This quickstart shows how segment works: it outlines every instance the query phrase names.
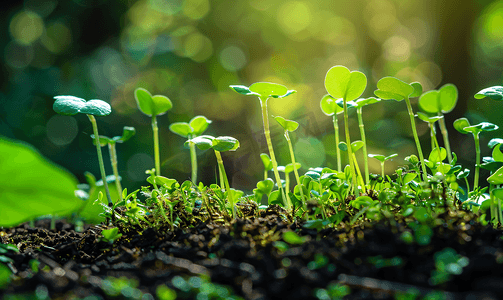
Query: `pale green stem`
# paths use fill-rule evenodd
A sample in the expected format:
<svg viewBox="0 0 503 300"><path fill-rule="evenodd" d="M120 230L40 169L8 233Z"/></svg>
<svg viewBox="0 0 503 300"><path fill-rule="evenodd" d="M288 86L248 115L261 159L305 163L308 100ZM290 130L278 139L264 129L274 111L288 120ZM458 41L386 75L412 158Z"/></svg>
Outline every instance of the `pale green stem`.
<svg viewBox="0 0 503 300"><path fill-rule="evenodd" d="M153 115L152 118L153 140L154 138L154 152L155 164L155 168L156 176L160 176L160 161L159 146L159 142L158 129L157 120L155 115Z"/></svg>
<svg viewBox="0 0 503 300"><path fill-rule="evenodd" d="M470 192L470 188L469 183L467 177L463 178L465 179L465 181L467 189L467 196Z"/></svg>
<svg viewBox="0 0 503 300"><path fill-rule="evenodd" d="M333 115L333 120L335 136L335 144L337 159L337 169L340 173L342 169L341 154L339 147L338 148L339 142L339 129L337 117L337 113Z"/></svg>
<svg viewBox="0 0 503 300"><path fill-rule="evenodd" d="M475 173L474 178L474 186L473 188L474 190L478 188L479 177L480 161L480 150L479 133L475 133L477 134L473 134L475 143L476 157Z"/></svg>
<svg viewBox="0 0 503 300"><path fill-rule="evenodd" d="M348 158L350 165L350 169L352 177L352 183L354 187L356 197L357 195L358 197L359 190L358 192L358 187L355 169L354 163L352 157L353 157L353 153L351 147L351 143L349 131L349 121L347 103L346 99L343 98L344 119L345 131L346 142L348 151Z"/></svg>
<svg viewBox="0 0 503 300"><path fill-rule="evenodd" d="M359 179L360 179L360 185L361 183L363 193L366 193L366 187L364 182L363 181L363 177L361 173L360 168L359 168L355 153L352 154L355 166L356 171Z"/></svg>
<svg viewBox="0 0 503 300"><path fill-rule="evenodd" d="M443 137L444 143L445 148L446 148L448 160L450 164L452 161L452 155L450 145L447 128L446 129L445 119L443 118L442 117L439 121L439 126ZM440 116L442 115L439 111L438 114Z"/></svg>
<svg viewBox="0 0 503 300"><path fill-rule="evenodd" d="M277 167L277 163L274 152L271 139L270 132L268 116L267 107L267 102L268 98L263 99L259 97L261 105L264 129L264 132L266 139L271 160L276 181L279 189L284 200L285 205L288 210L291 208L291 204L286 197L281 181L279 173Z"/></svg>
<svg viewBox="0 0 503 300"><path fill-rule="evenodd" d="M301 196L301 200L302 200L304 204L306 200L307 201L304 196L303 189L301 185L300 178L296 167L296 163L294 155L293 147L289 136L288 131L285 131L285 137L287 141L289 148L293 169L297 184L299 187L300 192Z"/></svg>
<svg viewBox="0 0 503 300"><path fill-rule="evenodd" d="M414 117L414 113L409 99L407 96L405 99L410 119L412 129L420 161L422 169L423 175L423 181L426 182L427 180L427 172L424 160L424 158L416 128Z"/></svg>
<svg viewBox="0 0 503 300"><path fill-rule="evenodd" d="M118 166L117 157L115 143L108 143L109 150L111 162L112 167L115 178L116 186L121 202L123 200L122 195L122 188L119 177L118 169L117 164Z"/></svg>
<svg viewBox="0 0 503 300"><path fill-rule="evenodd" d="M363 145L363 150L364 163L365 177L365 185L367 185L368 186L370 181L369 174L368 160L367 153L367 147L365 134L363 121L362 112L362 107L358 107L357 110L358 119L361 137L364 144Z"/></svg>
<svg viewBox="0 0 503 300"><path fill-rule="evenodd" d="M264 180L267 180L268 176L267 170L264 170Z"/></svg>
<svg viewBox="0 0 503 300"><path fill-rule="evenodd" d="M290 174L285 172L285 193L288 201L291 203L291 198L289 196L290 176L289 178Z"/></svg>
<svg viewBox="0 0 503 300"><path fill-rule="evenodd" d="M105 171L101 148L99 140L99 135L96 120L94 116L89 114L87 115L92 124L95 141L97 152L100 170L101 175L106 194L108 200L108 204L111 206L113 204L109 190Z"/></svg>
<svg viewBox="0 0 503 300"><path fill-rule="evenodd" d="M225 186L225 190L227 191L227 197L232 209L232 216L234 219L236 214L235 211L234 198L228 180L223 163L223 161L220 152L216 150L214 150L217 161L221 175L222 175Z"/></svg>
<svg viewBox="0 0 503 300"><path fill-rule="evenodd" d="M385 178L384 175L384 165L385 161L382 161L381 164L382 174L381 175L383 179L383 183Z"/></svg>
<svg viewBox="0 0 503 300"><path fill-rule="evenodd" d="M432 136L432 139L433 145L432 152L436 147L438 155L438 159L441 159L441 152L439 144L435 134L435 127L434 123L430 123L430 127Z"/></svg>
<svg viewBox="0 0 503 300"><path fill-rule="evenodd" d="M189 142L190 155L191 159L191 165L192 169L191 180L193 183L197 185L197 162L196 151L195 147L195 143L191 142Z"/></svg>
<svg viewBox="0 0 503 300"><path fill-rule="evenodd" d="M494 188L492 184L490 184L489 195L490 193L490 203L491 221L492 225L495 227L498 222L498 218L499 216L500 215L496 214L495 197L493 193L493 188Z"/></svg>

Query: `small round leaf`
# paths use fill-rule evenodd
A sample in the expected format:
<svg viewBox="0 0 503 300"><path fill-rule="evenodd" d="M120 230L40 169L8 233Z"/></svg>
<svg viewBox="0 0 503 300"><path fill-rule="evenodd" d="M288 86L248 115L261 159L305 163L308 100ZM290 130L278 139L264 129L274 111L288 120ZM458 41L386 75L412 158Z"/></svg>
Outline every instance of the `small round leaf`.
<svg viewBox="0 0 503 300"><path fill-rule="evenodd" d="M327 91L332 97L337 98L342 98L348 101L354 100L361 96L365 89L367 84L367 80L366 75L358 71L351 71L344 66L335 66L330 68L326 75L325 80L325 87Z"/></svg>
<svg viewBox="0 0 503 300"><path fill-rule="evenodd" d="M248 87L241 85L230 85L229 87L235 91L236 92L243 95L255 95L260 96L260 95L251 91L250 90Z"/></svg>
<svg viewBox="0 0 503 300"><path fill-rule="evenodd" d="M503 100L503 86L494 86L482 90L480 91L476 94L473 96L477 99L482 99L486 97L488 97L491 99L496 100L498 101Z"/></svg>
<svg viewBox="0 0 503 300"><path fill-rule="evenodd" d="M190 127L192 127L194 136L198 136L201 135L208 127L208 126L213 122L205 117L205 116L200 115L191 119L189 122Z"/></svg>
<svg viewBox="0 0 503 300"><path fill-rule="evenodd" d="M72 96L55 96L56 101L53 105L53 109L59 114L66 115L74 115L78 113L82 113L90 115L99 116L105 116L111 114L111 106L104 101L96 99L87 101L87 103L84 99Z"/></svg>
<svg viewBox="0 0 503 300"><path fill-rule="evenodd" d="M192 127L187 123L185 122L177 122L170 124L169 129L172 132L182 137L186 138L190 137L189 136L193 131Z"/></svg>
<svg viewBox="0 0 503 300"><path fill-rule="evenodd" d="M134 127L126 126L124 126L122 136L117 139L116 139L117 137L114 137L114 141L115 140L120 143L122 143L128 141L131 137L135 135L136 132Z"/></svg>
<svg viewBox="0 0 503 300"><path fill-rule="evenodd" d="M284 86L279 84L266 82L259 82L252 84L249 88L250 91L260 95L261 97L282 96L288 93L290 91Z"/></svg>
<svg viewBox="0 0 503 300"><path fill-rule="evenodd" d="M289 131L292 132L296 130L298 128L299 124L299 123L296 122L291 120L288 120L280 116L276 116L275 119L285 131Z"/></svg>
<svg viewBox="0 0 503 300"><path fill-rule="evenodd" d="M320 106L323 113L328 116L332 116L332 115L341 113L343 112L343 108L336 104L336 99L331 96L330 94L326 94L321 100L320 102Z"/></svg>
<svg viewBox="0 0 503 300"><path fill-rule="evenodd" d="M469 132L463 129L470 126L468 119L464 118L460 118L456 120L455 120L453 124L453 127L459 132L463 134L465 134L469 133Z"/></svg>
<svg viewBox="0 0 503 300"><path fill-rule="evenodd" d="M384 77L378 81L377 86L378 89L374 93L376 96L386 100L394 99L395 100L400 101L408 97L415 91L413 86L393 77Z"/></svg>
<svg viewBox="0 0 503 300"><path fill-rule="evenodd" d="M152 96L146 89L140 88L135 89L135 98L138 106L141 111L145 114L149 116L155 116L162 115L172 108L172 102L168 97L160 95L156 95Z"/></svg>
<svg viewBox="0 0 503 300"><path fill-rule="evenodd" d="M204 135L192 139L185 142L184 146L187 147L188 147L190 142L192 142L201 150L207 150L211 148L212 148L213 144L214 137L206 135Z"/></svg>
<svg viewBox="0 0 503 300"><path fill-rule="evenodd" d="M273 168L272 162L268 154L264 153L262 153L261 152L260 157L263 163L265 170L269 171L270 170Z"/></svg>
<svg viewBox="0 0 503 300"><path fill-rule="evenodd" d="M228 151L233 151L237 150L238 147L239 149L239 141L236 139L232 137L228 136L222 136L215 138L212 142L212 148L217 151L221 152Z"/></svg>

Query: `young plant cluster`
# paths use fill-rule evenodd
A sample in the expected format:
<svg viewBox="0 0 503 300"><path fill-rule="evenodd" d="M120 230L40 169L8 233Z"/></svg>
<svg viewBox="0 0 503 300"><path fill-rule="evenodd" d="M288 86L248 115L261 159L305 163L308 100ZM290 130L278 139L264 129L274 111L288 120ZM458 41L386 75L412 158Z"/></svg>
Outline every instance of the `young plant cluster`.
<svg viewBox="0 0 503 300"><path fill-rule="evenodd" d="M364 73L350 70L343 66L334 66L328 70L325 79L327 94L320 101L321 112L332 117L336 146L336 165L327 167L317 166L302 166L296 161L290 135L300 126L297 122L278 116L273 117L283 129L291 159L282 166L278 164L270 133L270 116L268 112L268 101L279 101L296 92L276 83L258 82L250 86L232 85L231 89L239 94L258 97L268 152L259 155L264 165L264 180L259 181L251 194L247 195L242 191L233 189L227 175L221 152L238 150L240 142L232 137L203 135L212 122L203 116L196 116L187 122L172 123L169 128L172 132L186 139L184 146L189 149L192 168L191 179L181 183L174 179L162 176L157 118L173 107L167 96L155 95L140 87L134 94L139 110L152 118L152 122L155 168L146 171L146 180L150 185L130 193L121 187L115 146L133 137L135 128L125 127L122 135L111 138L99 135L95 116L105 116L111 113L111 106L101 100L86 100L72 96L56 96L53 108L56 112L63 115L86 114L94 127L92 138L96 148L101 177L106 197L100 191L94 204L103 206L102 214L113 227L104 233L104 240L112 243L121 238L121 233L129 227L153 227L172 230L178 227L191 226L201 221L228 222L233 219L259 215L265 209L278 204L286 221L296 219L316 228L388 219L414 220L412 230L422 232L447 211L472 211L481 223L500 226L503 219L501 203L503 196L503 153L500 149L503 139L492 139L488 145L492 150L492 156L481 158L480 133L498 129L497 125L485 122L472 126L467 118L457 119L452 126L461 133L473 135L476 153L476 163L473 169L473 183L468 180L471 169L457 164L457 155L451 151L444 115L454 109L458 96L457 88L451 84L444 85L440 89L424 92L419 82L407 83L393 77L384 77L377 82L377 89L371 97L362 98L368 81ZM384 164L399 154L368 154L362 108L371 105L385 105L386 100L404 101L417 151L403 157L409 164L396 170L394 174L385 175ZM215 155L218 173L217 183L206 186L197 180L197 149L203 151L212 149ZM417 119L428 122L431 141L429 152L421 145L416 127ZM490 98L497 101L503 99L503 87L490 87L475 94L476 99ZM350 113L356 109L360 140L350 140L349 122ZM101 150L108 144L114 176L106 176ZM92 202L89 190L98 186L93 178L87 188L77 191L81 199ZM381 174L370 174L368 157L376 159L381 163ZM492 174L486 179L488 186L480 182L480 167L489 170ZM414 112L410 98L418 98L419 112ZM343 115L344 135L340 135L338 115ZM115 182L117 196L112 198L108 185ZM436 139L436 123L438 123L443 139L442 143ZM290 180L290 173L294 173L294 182ZM147 199L139 200L139 193ZM268 178L271 170L274 178ZM418 242L427 241L424 236Z"/></svg>

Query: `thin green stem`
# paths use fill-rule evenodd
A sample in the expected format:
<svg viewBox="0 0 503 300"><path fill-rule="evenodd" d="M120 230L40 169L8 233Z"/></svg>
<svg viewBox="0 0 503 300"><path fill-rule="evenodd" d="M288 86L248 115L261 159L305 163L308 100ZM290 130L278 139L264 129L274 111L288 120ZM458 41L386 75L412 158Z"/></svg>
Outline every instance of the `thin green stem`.
<svg viewBox="0 0 503 300"><path fill-rule="evenodd" d="M155 168L156 176L160 176L160 165L159 142L158 129L157 120L155 115L153 115L152 118L153 140L154 138L154 152L155 164Z"/></svg>
<svg viewBox="0 0 503 300"><path fill-rule="evenodd" d="M116 148L116 144L114 143L108 143L108 145L112 167L115 178L116 187L121 201L123 200L122 193L122 188L119 176L118 169L117 164L118 166L117 159Z"/></svg>
<svg viewBox="0 0 503 300"><path fill-rule="evenodd" d="M335 135L335 144L337 159L337 169L340 173L342 169L341 154L339 147L338 148L339 142L339 128L338 123L337 114L334 113L333 118L334 129Z"/></svg>
<svg viewBox="0 0 503 300"><path fill-rule="evenodd" d="M191 181L195 184L197 184L197 161L196 151L195 147L195 143L191 142L189 142L190 155L191 159L191 169L192 167Z"/></svg>
<svg viewBox="0 0 503 300"><path fill-rule="evenodd" d="M227 197L229 202L231 206L232 213L232 217L235 218L236 214L235 210L234 199L231 188L230 187L223 163L223 161L220 152L216 150L214 150L217 161L219 168L221 174L225 185L225 189L227 192Z"/></svg>
<svg viewBox="0 0 503 300"><path fill-rule="evenodd" d="M470 192L470 188L469 183L467 177L464 178L465 180L467 190L466 194L467 192L467 196Z"/></svg>
<svg viewBox="0 0 503 300"><path fill-rule="evenodd" d="M94 116L89 114L87 115L92 124L95 141L97 152L100 170L101 175L106 194L108 201L109 206L113 205L113 204L107 182L103 159L102 156L101 146L99 140L99 135L96 120Z"/></svg>
<svg viewBox="0 0 503 300"><path fill-rule="evenodd" d="M494 202L495 198L493 191L494 186L491 183L489 189L490 199L490 203L491 221L492 224L495 228L498 221L499 216L496 212L496 207Z"/></svg>
<svg viewBox="0 0 503 300"><path fill-rule="evenodd" d="M381 171L382 169L381 175L383 179L383 183L384 181L384 177L385 179L384 174L384 165L385 161L382 161L381 164Z"/></svg>
<svg viewBox="0 0 503 300"><path fill-rule="evenodd" d="M435 148L437 149L438 159L441 160L441 152L439 144L435 134L435 127L434 123L430 123L430 127L432 134L432 139L433 145L432 152Z"/></svg>
<svg viewBox="0 0 503 300"><path fill-rule="evenodd" d="M348 150L348 158L350 165L350 170L352 177L352 184L353 184L356 196L358 196L359 190L358 192L358 187L354 163L352 157L353 157L353 153L351 147L351 143L349 131L349 121L347 103L346 99L343 99L344 121L346 142Z"/></svg>
<svg viewBox="0 0 503 300"><path fill-rule="evenodd" d="M427 172L424 160L424 158L419 139L415 123L414 114L410 101L408 97L406 97L405 100L407 107L410 119L412 129L420 161L422 169L423 175L423 181L426 182L427 180Z"/></svg>
<svg viewBox="0 0 503 300"><path fill-rule="evenodd" d="M299 187L301 198L304 204L307 200L304 196L303 189L301 185L300 178L296 167L296 163L294 155L293 147L289 136L288 131L285 131L285 137L287 141L289 148L293 169L297 184Z"/></svg>
<svg viewBox="0 0 503 300"><path fill-rule="evenodd" d="M369 174L368 160L367 153L367 147L365 133L363 121L362 112L362 107L358 107L357 110L358 119L361 137L364 144L363 145L363 156L364 160L365 180L365 185L367 185L368 186L370 181Z"/></svg>
<svg viewBox="0 0 503 300"><path fill-rule="evenodd" d="M474 190L478 188L479 177L480 161L480 148L479 133L475 133L477 134L473 134L475 143L476 157L475 173L474 178L474 186L473 188Z"/></svg>
<svg viewBox="0 0 503 300"><path fill-rule="evenodd" d="M448 160L450 164L452 161L452 155L450 145L447 128L445 123L445 119L443 118L442 117L439 121L439 126L443 137L444 143L445 148L446 148ZM438 114L440 116L442 115L439 111Z"/></svg>
<svg viewBox="0 0 503 300"><path fill-rule="evenodd" d="M281 192L282 198L286 207L288 210L291 208L291 204L286 197L285 194L277 167L277 163L274 152L271 139L270 132L267 107L267 102L268 98L263 99L259 97L261 105L264 129L264 133L266 138L266 140L268 147L269 153L273 167L273 169L278 188Z"/></svg>
<svg viewBox="0 0 503 300"><path fill-rule="evenodd" d="M355 153L353 153L353 158L358 177L360 180L360 181L362 188L363 193L366 193L366 187L364 182L363 181L363 177L361 173L360 168L359 168Z"/></svg>

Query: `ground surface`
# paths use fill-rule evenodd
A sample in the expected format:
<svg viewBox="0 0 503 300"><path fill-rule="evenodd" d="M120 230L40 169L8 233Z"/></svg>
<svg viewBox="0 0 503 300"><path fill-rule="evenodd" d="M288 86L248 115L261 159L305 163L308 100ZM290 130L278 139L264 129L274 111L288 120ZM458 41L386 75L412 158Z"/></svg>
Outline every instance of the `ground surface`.
<svg viewBox="0 0 503 300"><path fill-rule="evenodd" d="M255 218L237 220L226 226L202 223L192 228L171 230L167 228L128 231L113 244L101 240L103 226L90 226L80 233L74 231L71 224L58 222L56 231L48 229L48 222L39 221L34 229L25 224L18 227L4 230L0 233L2 243L10 243L18 246L20 253L9 252L4 255L14 260L9 266L15 274L14 280L2 292L6 300L10 295L21 294L27 299L228 299L232 296L247 299L336 299L345 295L344 299L472 299L503 299L503 243L501 231L479 225L466 219L466 215L451 213L444 223L434 226L431 242L419 246L413 237L414 231L399 222L382 221L372 225L364 223L352 228L324 229L319 231L305 228L301 223L285 223L275 211L271 210ZM34 267L33 259L39 262L38 267ZM300 238L290 234L294 230Z"/></svg>

